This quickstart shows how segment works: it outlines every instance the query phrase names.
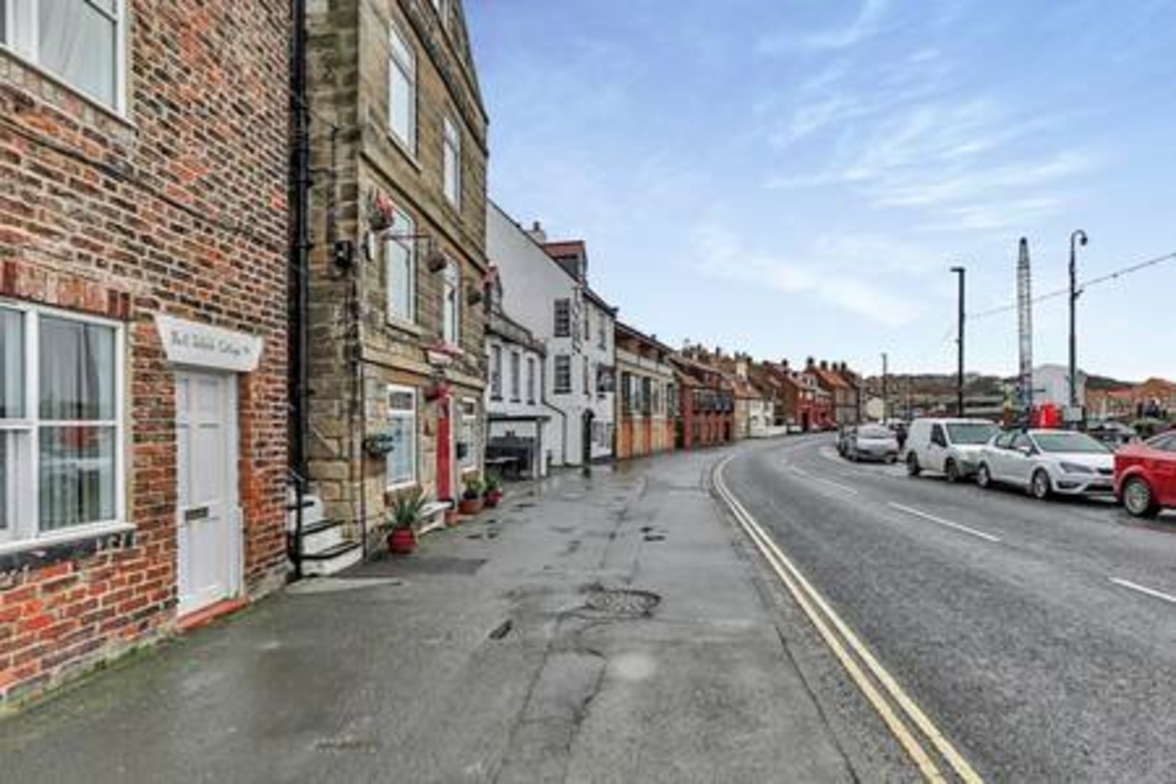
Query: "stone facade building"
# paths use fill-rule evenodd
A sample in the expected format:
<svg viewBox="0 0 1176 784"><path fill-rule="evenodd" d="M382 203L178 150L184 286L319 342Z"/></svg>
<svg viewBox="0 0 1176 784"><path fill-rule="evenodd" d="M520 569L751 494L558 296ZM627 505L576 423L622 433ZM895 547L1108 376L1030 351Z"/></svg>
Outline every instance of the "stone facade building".
<svg viewBox="0 0 1176 784"><path fill-rule="evenodd" d="M674 450L674 413L677 409L677 392L673 367L668 361L674 350L631 327L618 322L615 329L616 364L618 381L616 421L617 425L616 457L620 460Z"/></svg>
<svg viewBox="0 0 1176 784"><path fill-rule="evenodd" d="M311 197L310 320L308 471L327 518L343 522L352 541L367 542L383 522L397 495L419 489L434 500L456 499L465 480L481 472L484 440L484 318L487 125L460 0L417 2L410 0L322 0L311 5L308 17L314 184ZM339 552L341 564L358 556Z"/></svg>
<svg viewBox="0 0 1176 784"><path fill-rule="evenodd" d="M30 695L139 644L159 638L281 584L287 567L284 523L287 457L287 140L289 6L280 0L210 0L197 6L178 0L136 0L67 4L24 0L0 4L6 24L0 26L0 702Z"/></svg>

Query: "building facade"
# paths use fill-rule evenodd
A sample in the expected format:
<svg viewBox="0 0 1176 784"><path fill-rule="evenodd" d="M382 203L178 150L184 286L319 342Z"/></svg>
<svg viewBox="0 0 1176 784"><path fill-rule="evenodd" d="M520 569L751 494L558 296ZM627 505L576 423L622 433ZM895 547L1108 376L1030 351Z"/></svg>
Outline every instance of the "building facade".
<svg viewBox="0 0 1176 784"><path fill-rule="evenodd" d="M731 443L735 437L734 411L735 407L734 390L728 378L716 369L683 353L679 353L670 358L675 370L679 412L675 445L682 449L692 449Z"/></svg>
<svg viewBox="0 0 1176 784"><path fill-rule="evenodd" d="M289 4L275 0L211 0L197 8L177 0L141 2L86 3L19 3L0 28L0 701L21 699L144 642L152 641L281 584L287 571L285 528L287 473L287 114L289 86ZM208 23L232 17L232 26Z"/></svg>
<svg viewBox="0 0 1176 784"><path fill-rule="evenodd" d="M674 372L669 360L673 352L669 347L631 327L618 322L615 327L616 372L618 381L616 423L616 459L626 459L670 451L674 448L675 411L678 406Z"/></svg>
<svg viewBox="0 0 1176 784"><path fill-rule="evenodd" d="M488 321L486 328L486 357L488 372L485 407L487 415L487 468L503 475L524 478L540 478L547 475L548 431L553 412L546 402L546 348L526 328L507 314L502 305L502 285L500 277L496 276L487 293Z"/></svg>
<svg viewBox="0 0 1176 784"><path fill-rule="evenodd" d="M403 493L420 491L437 502L457 499L465 482L482 471L485 375L484 299L488 272L485 250L487 124L460 1L415 3L406 0L326 0L312 4L308 13L313 187L311 192L310 321L308 471L327 518L344 523L350 541L367 544L385 519L391 503ZM356 554L339 553L344 563Z"/></svg>
<svg viewBox="0 0 1176 784"><path fill-rule="evenodd" d="M831 364L823 359L818 365L809 367L809 372L814 374L820 387L829 395L832 408L832 417L835 423L840 426L855 424L860 420L860 405L859 392L851 378L847 378L847 370L844 364Z"/></svg>
<svg viewBox="0 0 1176 784"><path fill-rule="evenodd" d="M527 231L491 202L487 212L487 244L489 257L497 267L503 282L504 309L541 341L546 350L546 387L552 416L546 456L551 466L575 466L612 457L615 428L614 392L615 366L615 311L587 286L587 262L582 243L549 243L538 225Z"/></svg>

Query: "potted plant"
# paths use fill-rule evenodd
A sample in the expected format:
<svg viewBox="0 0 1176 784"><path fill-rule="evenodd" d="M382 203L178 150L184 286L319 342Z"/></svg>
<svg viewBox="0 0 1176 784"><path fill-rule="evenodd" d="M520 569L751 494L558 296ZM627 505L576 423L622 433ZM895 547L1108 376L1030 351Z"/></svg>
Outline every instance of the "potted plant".
<svg viewBox="0 0 1176 784"><path fill-rule="evenodd" d="M501 500L503 496L500 479L494 475L488 475L485 481L485 488L483 496L485 507L492 508L496 507Z"/></svg>
<svg viewBox="0 0 1176 784"><path fill-rule="evenodd" d="M484 485L481 479L475 476L466 481L464 490L459 505L459 511L464 515L474 515L481 511L483 507L483 491Z"/></svg>
<svg viewBox="0 0 1176 784"><path fill-rule="evenodd" d="M393 555L410 555L415 551L417 544L414 526L419 520L424 503L423 493L419 489L399 497L392 506L388 517L389 533L387 539L389 552Z"/></svg>

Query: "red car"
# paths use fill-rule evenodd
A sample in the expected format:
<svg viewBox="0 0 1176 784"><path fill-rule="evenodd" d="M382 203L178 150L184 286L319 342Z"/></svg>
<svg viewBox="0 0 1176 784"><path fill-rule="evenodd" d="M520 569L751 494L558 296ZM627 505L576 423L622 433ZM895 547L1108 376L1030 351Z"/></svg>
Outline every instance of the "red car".
<svg viewBox="0 0 1176 784"><path fill-rule="evenodd" d="M1131 515L1138 517L1150 517L1156 515L1162 507L1176 507L1176 431L1168 431L1145 442L1125 446L1115 454L1115 494Z"/></svg>

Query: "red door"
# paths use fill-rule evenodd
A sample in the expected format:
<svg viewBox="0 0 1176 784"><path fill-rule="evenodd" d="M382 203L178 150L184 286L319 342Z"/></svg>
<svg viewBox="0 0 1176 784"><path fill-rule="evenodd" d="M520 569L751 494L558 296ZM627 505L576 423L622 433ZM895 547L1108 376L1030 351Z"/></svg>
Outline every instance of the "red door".
<svg viewBox="0 0 1176 784"><path fill-rule="evenodd" d="M442 500L454 499L454 493L451 484L452 469L451 460L452 447L451 438L450 398L446 395L438 401L437 458L437 499Z"/></svg>

